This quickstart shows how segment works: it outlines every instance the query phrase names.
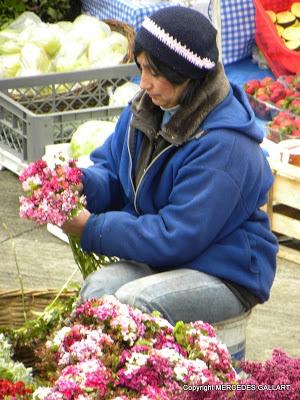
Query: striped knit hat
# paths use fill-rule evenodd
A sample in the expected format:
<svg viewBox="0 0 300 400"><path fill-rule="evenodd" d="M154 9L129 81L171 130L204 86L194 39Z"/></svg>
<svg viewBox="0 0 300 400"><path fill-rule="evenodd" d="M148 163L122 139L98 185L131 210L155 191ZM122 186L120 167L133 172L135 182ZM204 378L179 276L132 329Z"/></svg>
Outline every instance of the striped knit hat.
<svg viewBox="0 0 300 400"><path fill-rule="evenodd" d="M209 20L202 14L194 9L178 6L172 6L161 9L150 16L145 18L140 29L137 33L135 40L145 51L187 78L201 79L204 72L214 69L218 61L218 50L216 42L216 36L217 32Z"/></svg>

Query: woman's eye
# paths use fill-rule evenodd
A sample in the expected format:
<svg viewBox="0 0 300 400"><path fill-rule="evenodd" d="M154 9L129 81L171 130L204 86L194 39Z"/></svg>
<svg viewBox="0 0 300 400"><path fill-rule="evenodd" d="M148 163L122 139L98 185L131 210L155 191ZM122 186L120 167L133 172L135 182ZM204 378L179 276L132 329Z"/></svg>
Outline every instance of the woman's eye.
<svg viewBox="0 0 300 400"><path fill-rule="evenodd" d="M156 77L160 76L158 75L160 74L156 71L151 69L150 72L151 76Z"/></svg>

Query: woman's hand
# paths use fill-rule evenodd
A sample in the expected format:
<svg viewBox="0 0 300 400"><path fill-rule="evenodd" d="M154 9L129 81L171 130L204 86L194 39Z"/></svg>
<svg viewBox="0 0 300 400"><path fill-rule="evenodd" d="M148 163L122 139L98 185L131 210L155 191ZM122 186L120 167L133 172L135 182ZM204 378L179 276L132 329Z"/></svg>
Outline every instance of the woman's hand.
<svg viewBox="0 0 300 400"><path fill-rule="evenodd" d="M62 229L65 234L69 234L73 236L81 237L83 231L86 223L90 216L91 215L89 211L85 209L83 209L77 216L70 220L65 222L62 226Z"/></svg>
<svg viewBox="0 0 300 400"><path fill-rule="evenodd" d="M80 197L82 195L84 187L83 189L83 183L80 183L74 187L74 191L77 191Z"/></svg>

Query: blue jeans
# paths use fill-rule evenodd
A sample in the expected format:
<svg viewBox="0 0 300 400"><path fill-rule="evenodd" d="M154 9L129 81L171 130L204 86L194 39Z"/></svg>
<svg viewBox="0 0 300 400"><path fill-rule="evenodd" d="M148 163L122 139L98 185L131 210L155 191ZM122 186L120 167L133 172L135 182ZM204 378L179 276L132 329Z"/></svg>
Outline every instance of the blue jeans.
<svg viewBox="0 0 300 400"><path fill-rule="evenodd" d="M158 273L147 265L130 261L119 261L119 262L106 266L89 275L82 285L81 294L84 300L100 297L105 294L115 295L122 303L129 304L147 313L157 310L173 325L178 321L188 322L200 320L210 323L214 323L243 314L246 310L240 301L220 279L192 269L179 269Z"/></svg>

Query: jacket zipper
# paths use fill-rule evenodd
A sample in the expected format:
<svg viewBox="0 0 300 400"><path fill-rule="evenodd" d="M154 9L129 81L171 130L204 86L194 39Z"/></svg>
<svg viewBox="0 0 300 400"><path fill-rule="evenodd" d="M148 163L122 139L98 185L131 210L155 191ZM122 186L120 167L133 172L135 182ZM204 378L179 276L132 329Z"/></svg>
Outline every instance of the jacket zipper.
<svg viewBox="0 0 300 400"><path fill-rule="evenodd" d="M137 202L137 198L139 190L141 186L142 182L145 177L145 176L149 170L153 165L166 151L175 146L176 145L171 144L164 149L152 160L148 166L144 171L142 175L138 185L136 189L135 190L132 178L132 160L129 143L130 136L130 132L129 130L127 145L128 150L129 154L130 163L129 164L129 174L132 187L134 195L134 207L138 215L139 214L140 216L140 212L138 211Z"/></svg>

